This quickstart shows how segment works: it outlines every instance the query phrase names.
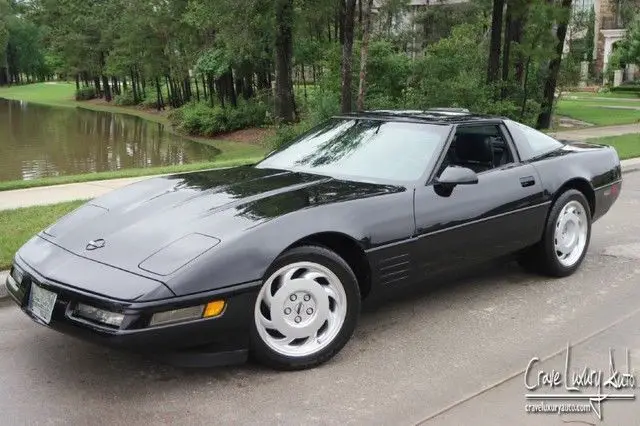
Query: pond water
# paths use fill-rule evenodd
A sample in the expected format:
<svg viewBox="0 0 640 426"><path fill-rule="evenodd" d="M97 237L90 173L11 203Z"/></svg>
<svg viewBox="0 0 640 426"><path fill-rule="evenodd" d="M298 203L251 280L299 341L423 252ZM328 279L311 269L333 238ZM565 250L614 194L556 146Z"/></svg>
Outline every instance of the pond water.
<svg viewBox="0 0 640 426"><path fill-rule="evenodd" d="M185 139L166 130L163 125L129 115L94 111L76 108L52 107L0 99L0 181L33 179L41 177L67 175L123 169L182 164L211 160L221 153L217 148Z"/></svg>

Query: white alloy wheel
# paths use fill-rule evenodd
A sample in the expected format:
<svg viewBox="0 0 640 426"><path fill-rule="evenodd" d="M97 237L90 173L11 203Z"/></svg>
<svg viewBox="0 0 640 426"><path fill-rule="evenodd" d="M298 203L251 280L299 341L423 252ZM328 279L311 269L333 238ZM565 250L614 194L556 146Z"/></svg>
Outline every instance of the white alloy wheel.
<svg viewBox="0 0 640 426"><path fill-rule="evenodd" d="M562 209L556 221L554 233L554 242L555 252L558 260L564 267L572 267L580 260L586 247L588 235L588 218L585 209L581 203L575 200L570 200Z"/></svg>
<svg viewBox="0 0 640 426"><path fill-rule="evenodd" d="M257 332L261 340L273 351L287 357L305 357L317 354L335 340L344 324L347 313L347 297L342 283L336 274L323 265L313 262L302 261L289 264L282 267L269 276L262 286L257 298L254 311L254 318Z"/></svg>

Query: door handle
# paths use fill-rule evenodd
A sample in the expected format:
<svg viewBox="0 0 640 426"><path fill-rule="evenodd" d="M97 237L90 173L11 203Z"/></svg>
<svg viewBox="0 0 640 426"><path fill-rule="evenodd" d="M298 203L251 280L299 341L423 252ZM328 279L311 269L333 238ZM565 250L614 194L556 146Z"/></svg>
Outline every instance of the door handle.
<svg viewBox="0 0 640 426"><path fill-rule="evenodd" d="M522 187L529 187L534 185L535 184L535 180L533 176L528 176L524 177L521 177L520 179L520 183Z"/></svg>

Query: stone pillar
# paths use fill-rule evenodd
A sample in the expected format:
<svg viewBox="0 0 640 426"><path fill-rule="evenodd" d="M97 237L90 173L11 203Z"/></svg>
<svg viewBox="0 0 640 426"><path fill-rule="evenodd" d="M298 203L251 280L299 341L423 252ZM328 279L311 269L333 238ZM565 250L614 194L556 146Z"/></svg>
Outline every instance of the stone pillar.
<svg viewBox="0 0 640 426"><path fill-rule="evenodd" d="M579 86L582 87L586 87L588 81L589 75L589 62L587 61L583 61L581 62L580 75L580 79Z"/></svg>
<svg viewBox="0 0 640 426"><path fill-rule="evenodd" d="M596 27L594 32L596 40L595 41L596 52L595 59L596 64L595 68L597 73L601 73L605 71L605 56L604 52L605 48L605 37L600 32L600 30L614 29L616 18L616 4L617 0L597 0L594 4L596 15L595 23Z"/></svg>
<svg viewBox="0 0 640 426"><path fill-rule="evenodd" d="M637 73L638 69L636 64L628 64L626 68L626 76L625 80L628 81L634 81Z"/></svg>
<svg viewBox="0 0 640 426"><path fill-rule="evenodd" d="M621 85L623 81L623 72L625 72L621 69L619 69L614 71L614 76L613 87L617 87Z"/></svg>

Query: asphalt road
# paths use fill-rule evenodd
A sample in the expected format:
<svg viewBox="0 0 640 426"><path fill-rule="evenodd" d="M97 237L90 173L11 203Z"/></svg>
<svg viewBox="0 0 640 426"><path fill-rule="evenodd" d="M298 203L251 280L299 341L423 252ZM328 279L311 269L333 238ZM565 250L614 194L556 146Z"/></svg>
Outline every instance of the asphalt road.
<svg viewBox="0 0 640 426"><path fill-rule="evenodd" d="M640 227L640 171L626 175L622 196L609 214L594 225L590 251L581 269L570 278L552 280L524 273L515 263L505 261L474 270L461 277L449 277L380 302L368 305L352 341L332 362L309 372L277 373L252 364L230 368L195 370L177 369L135 356L85 343L38 326L7 301L0 305L0 423L5 424L138 424L163 423L214 424L416 424L560 424L568 419L554 414L525 414L523 372L532 356L541 358L545 366L561 368L564 360L562 351L571 341L577 364L605 368L608 348L630 349L631 359L640 365ZM634 419L640 416L640 400L632 401L605 401L604 424L639 424ZM591 414L583 418L598 425L599 420Z"/></svg>

